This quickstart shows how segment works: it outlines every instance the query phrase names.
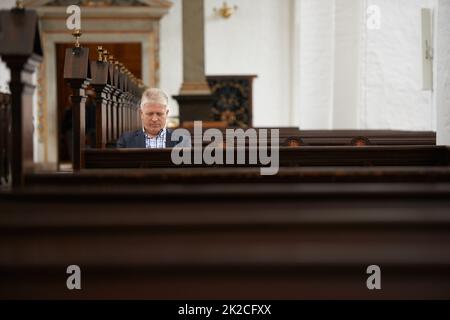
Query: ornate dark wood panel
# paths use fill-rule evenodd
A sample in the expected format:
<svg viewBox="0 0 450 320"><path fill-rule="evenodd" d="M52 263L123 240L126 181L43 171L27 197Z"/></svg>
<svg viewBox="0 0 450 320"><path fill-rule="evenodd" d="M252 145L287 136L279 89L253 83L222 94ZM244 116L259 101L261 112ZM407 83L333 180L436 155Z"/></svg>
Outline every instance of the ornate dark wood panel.
<svg viewBox="0 0 450 320"><path fill-rule="evenodd" d="M230 127L239 127L246 128L252 126L253 94L253 80L257 75L236 75L224 76L212 75L207 77L207 80L212 92L214 99L212 110L212 116L214 121L226 121Z"/></svg>

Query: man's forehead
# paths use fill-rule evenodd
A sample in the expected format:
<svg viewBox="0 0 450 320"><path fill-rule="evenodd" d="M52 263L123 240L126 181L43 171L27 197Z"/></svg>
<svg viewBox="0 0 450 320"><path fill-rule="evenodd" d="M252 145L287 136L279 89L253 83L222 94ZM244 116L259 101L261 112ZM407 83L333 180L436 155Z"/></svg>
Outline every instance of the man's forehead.
<svg viewBox="0 0 450 320"><path fill-rule="evenodd" d="M150 102L143 105L143 107L144 111L158 111L162 110L164 111L167 107L167 105L159 103Z"/></svg>

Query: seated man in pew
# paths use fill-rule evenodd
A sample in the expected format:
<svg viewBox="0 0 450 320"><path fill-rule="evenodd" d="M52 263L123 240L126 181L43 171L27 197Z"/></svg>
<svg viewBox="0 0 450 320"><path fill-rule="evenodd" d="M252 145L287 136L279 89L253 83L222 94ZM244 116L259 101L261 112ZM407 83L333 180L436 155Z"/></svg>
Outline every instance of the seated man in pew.
<svg viewBox="0 0 450 320"><path fill-rule="evenodd" d="M176 146L179 147L191 147L190 137L181 137L179 141L172 141L171 138L172 130L166 128L167 116L169 112L169 101L168 96L163 90L156 88L149 88L143 93L140 106L140 112L142 124L142 128L135 131L125 133L117 140L117 148L171 148Z"/></svg>

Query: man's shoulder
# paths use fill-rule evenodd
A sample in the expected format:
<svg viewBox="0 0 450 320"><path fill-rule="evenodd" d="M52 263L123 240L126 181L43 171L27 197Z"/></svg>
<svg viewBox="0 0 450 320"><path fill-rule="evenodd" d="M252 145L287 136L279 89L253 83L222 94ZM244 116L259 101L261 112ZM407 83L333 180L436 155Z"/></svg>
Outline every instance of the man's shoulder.
<svg viewBox="0 0 450 320"><path fill-rule="evenodd" d="M142 129L140 129L132 131L124 132L121 137L126 140L127 140L136 136L138 136L142 134L143 133Z"/></svg>
<svg viewBox="0 0 450 320"><path fill-rule="evenodd" d="M123 133L119 138L116 143L117 147L122 148L134 148L141 147L141 143L139 143L139 141L138 137L143 134L142 129L138 129L140 130L131 131Z"/></svg>

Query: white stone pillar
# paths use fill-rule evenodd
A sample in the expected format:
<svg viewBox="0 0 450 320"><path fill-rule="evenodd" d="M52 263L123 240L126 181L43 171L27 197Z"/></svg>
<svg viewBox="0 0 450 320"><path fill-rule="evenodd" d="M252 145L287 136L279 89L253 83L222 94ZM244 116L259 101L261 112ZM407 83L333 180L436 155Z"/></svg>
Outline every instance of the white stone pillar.
<svg viewBox="0 0 450 320"><path fill-rule="evenodd" d="M363 1L359 0L334 0L335 4L334 8L335 12L334 19L334 66L333 100L331 122L331 129L358 129L359 94L360 90L360 82L361 30L363 22Z"/></svg>
<svg viewBox="0 0 450 320"><path fill-rule="evenodd" d="M298 103L296 117L299 121L299 125L301 129L331 129L332 120L332 114L334 71L334 0L300 0L300 4L297 8L299 16L299 57L298 70L299 74L297 92L299 98L294 100Z"/></svg>
<svg viewBox="0 0 450 320"><path fill-rule="evenodd" d="M295 12L292 25L293 33L293 46L294 58L292 62L294 73L292 78L293 94L292 98L294 110L292 114L296 124L303 129L358 129L358 120L360 84L361 29L363 24L363 13L361 0L297 0L292 8Z"/></svg>

